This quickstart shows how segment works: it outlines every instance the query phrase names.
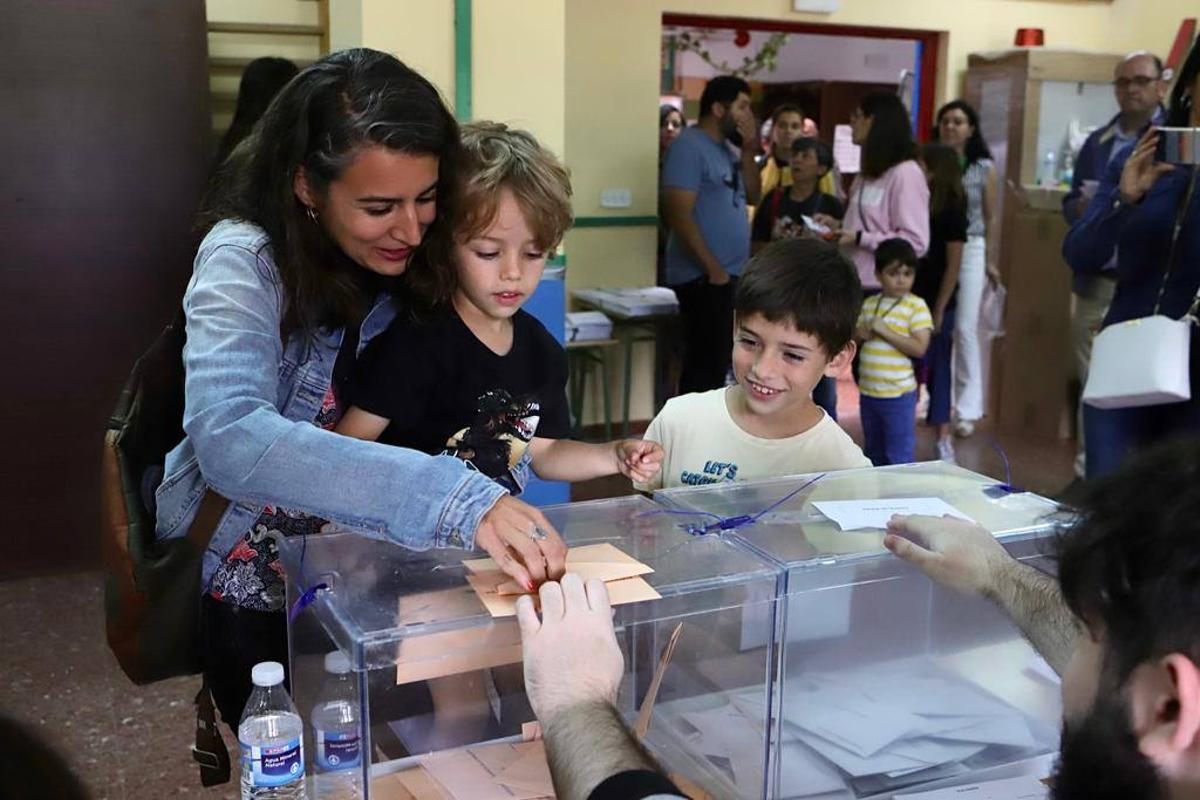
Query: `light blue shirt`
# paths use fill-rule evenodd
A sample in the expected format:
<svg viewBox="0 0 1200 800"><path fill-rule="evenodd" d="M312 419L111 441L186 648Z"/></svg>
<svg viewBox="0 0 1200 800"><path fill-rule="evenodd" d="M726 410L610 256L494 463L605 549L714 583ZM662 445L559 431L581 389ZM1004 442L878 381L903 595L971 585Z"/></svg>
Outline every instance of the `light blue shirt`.
<svg viewBox="0 0 1200 800"><path fill-rule="evenodd" d="M662 185L666 188L677 188L696 193L696 201L692 214L708 248L729 274L740 275L750 253L750 224L740 160L728 143L715 141L699 127L685 129L668 150L662 173ZM665 277L668 285L678 285L692 281L705 275L705 270L673 230L669 235L665 255Z"/></svg>
<svg viewBox="0 0 1200 800"><path fill-rule="evenodd" d="M284 301L283 288L266 233L252 224L223 220L202 241L183 303L186 316L184 439L166 458L164 479L156 491L158 538L185 536L207 488L231 500L203 558L201 589L207 586L214 570L269 503L327 519L346 529L416 549L448 546L470 548L480 520L506 490L452 456L430 456L411 450L345 437L313 424L330 384L343 330L321 331L313 339L298 331L281 342L280 327ZM383 294L362 323L359 350L386 328L398 311L392 297Z"/></svg>

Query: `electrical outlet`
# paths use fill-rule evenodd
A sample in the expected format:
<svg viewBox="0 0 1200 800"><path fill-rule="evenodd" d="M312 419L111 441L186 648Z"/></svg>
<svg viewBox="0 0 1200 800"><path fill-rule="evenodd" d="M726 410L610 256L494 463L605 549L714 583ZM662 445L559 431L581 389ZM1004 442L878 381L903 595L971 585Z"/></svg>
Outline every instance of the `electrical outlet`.
<svg viewBox="0 0 1200 800"><path fill-rule="evenodd" d="M601 195L600 204L602 208L627 208L631 206L631 193L629 189L621 188L605 189L601 191Z"/></svg>

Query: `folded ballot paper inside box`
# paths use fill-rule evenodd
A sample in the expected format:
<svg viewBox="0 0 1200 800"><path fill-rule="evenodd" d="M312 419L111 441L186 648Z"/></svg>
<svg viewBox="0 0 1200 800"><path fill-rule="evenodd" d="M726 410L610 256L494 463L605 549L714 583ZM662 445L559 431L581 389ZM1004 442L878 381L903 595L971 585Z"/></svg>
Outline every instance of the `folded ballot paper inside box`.
<svg viewBox="0 0 1200 800"><path fill-rule="evenodd" d="M603 313L598 311L582 311L566 313L565 336L566 342L578 342L597 341L611 339L613 327L612 320Z"/></svg>
<svg viewBox="0 0 1200 800"><path fill-rule="evenodd" d="M623 318L632 318L678 314L678 300L673 290L667 287L654 286L606 289L580 289L573 293L575 298L610 314Z"/></svg>

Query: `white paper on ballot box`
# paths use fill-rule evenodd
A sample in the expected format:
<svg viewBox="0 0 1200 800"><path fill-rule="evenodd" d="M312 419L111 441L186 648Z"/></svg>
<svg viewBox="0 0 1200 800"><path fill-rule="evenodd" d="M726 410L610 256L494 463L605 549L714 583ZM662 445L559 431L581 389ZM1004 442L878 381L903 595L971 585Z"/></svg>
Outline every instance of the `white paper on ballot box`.
<svg viewBox="0 0 1200 800"><path fill-rule="evenodd" d="M887 498L867 500L813 501L813 506L838 525L842 531L869 529L886 529L889 519L895 515L920 515L939 516L948 515L972 522L976 521L940 498L929 497L925 498Z"/></svg>

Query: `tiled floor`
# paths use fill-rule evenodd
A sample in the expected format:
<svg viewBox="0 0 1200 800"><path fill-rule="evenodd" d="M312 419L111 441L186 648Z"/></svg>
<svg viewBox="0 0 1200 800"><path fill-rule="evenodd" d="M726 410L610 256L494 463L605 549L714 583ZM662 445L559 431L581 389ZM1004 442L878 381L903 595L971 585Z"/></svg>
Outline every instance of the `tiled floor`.
<svg viewBox="0 0 1200 800"><path fill-rule="evenodd" d="M237 796L234 784L208 790L201 787L190 755L194 718L192 699L199 686L199 678L180 678L144 687L133 686L125 677L105 644L101 580L96 572L0 582L0 675L0 713L30 724L64 755L98 800L165 798L180 795L220 798Z"/></svg>
<svg viewBox="0 0 1200 800"><path fill-rule="evenodd" d="M190 754L194 716L191 700L198 687L198 678L181 678L145 687L134 687L121 673L104 640L101 584L98 573L83 573L0 583L0 712L32 724L64 754L100 800L159 798L175 796L237 797L236 783L211 789L201 788ZM1072 444L1031 440L1019 436L1001 435L996 438L1011 459L1014 483L1036 492L1053 495L1071 480ZM1001 459L993 447L986 423L972 439L957 441L960 465L1001 478L1004 474ZM576 486L575 499L587 499L628 493L627 481L606 478ZM842 424L861 442L853 384L841 387ZM928 428L920 427L918 458L932 458L933 434ZM236 759L235 741L227 736L231 752Z"/></svg>

